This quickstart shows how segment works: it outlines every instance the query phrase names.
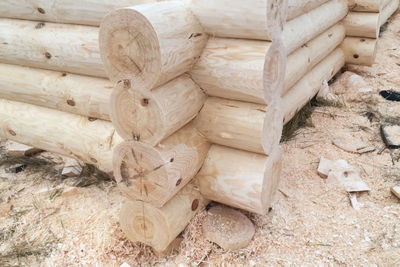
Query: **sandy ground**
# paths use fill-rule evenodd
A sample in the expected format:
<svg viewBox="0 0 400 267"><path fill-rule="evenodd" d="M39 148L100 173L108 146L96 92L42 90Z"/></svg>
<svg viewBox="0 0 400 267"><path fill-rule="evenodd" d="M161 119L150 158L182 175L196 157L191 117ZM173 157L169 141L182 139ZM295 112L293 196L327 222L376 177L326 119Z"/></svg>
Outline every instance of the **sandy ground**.
<svg viewBox="0 0 400 267"><path fill-rule="evenodd" d="M343 104L339 107L329 106L315 107L310 119L309 127L299 129L293 138L281 145L284 151L284 167L280 188L270 213L266 216L246 214L256 225L256 233L248 248L233 252L225 252L216 245L205 240L201 233L201 225L206 212L197 215L183 234L184 240L177 251L167 257L156 257L148 247L132 243L125 239L118 224L118 213L123 199L112 181L96 180L93 185L85 186L76 179L63 179L58 175L61 159L47 153L35 158L38 162L36 167L29 165L19 173L11 173L10 164L0 166L0 266L119 266L125 262L132 266L165 265L173 266L178 264L197 265L290 266L340 265L359 266L400 266L400 201L390 193L390 187L400 184L399 151L385 149L379 130L381 124L387 122L400 124L400 103L388 102L377 94L382 89L400 90L400 14L398 13L383 34L377 57L377 63L372 67L349 66L349 70L361 75L372 89L373 93L361 93L347 86L345 73L332 85L332 90L339 96ZM357 211L351 207L347 193L341 189L330 185L318 175L316 170L321 156L334 160L344 159L361 170L362 179L371 187L370 193L360 193L356 196L363 207ZM344 133L351 136L355 142L362 140L377 149L373 152L364 154L348 153L333 145L332 140ZM50 156L54 164L41 160Z"/></svg>

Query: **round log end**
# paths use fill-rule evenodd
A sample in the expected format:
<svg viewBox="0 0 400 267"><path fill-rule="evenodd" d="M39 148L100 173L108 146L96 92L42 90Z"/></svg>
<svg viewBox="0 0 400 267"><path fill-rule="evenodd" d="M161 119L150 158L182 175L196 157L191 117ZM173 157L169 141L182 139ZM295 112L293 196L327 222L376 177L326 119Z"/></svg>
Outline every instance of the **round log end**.
<svg viewBox="0 0 400 267"><path fill-rule="evenodd" d="M162 64L160 46L157 34L148 19L139 12L132 8L122 8L114 11L108 14L103 20L100 26L99 40L101 56L109 78L114 82L124 79L131 79L135 81L135 85L142 86L149 89L153 88L159 79Z"/></svg>
<svg viewBox="0 0 400 267"><path fill-rule="evenodd" d="M285 49L282 41L278 40L271 45L268 51L265 59L264 68L263 78L264 96L265 103L269 104L282 94L286 71L286 61L287 57Z"/></svg>
<svg viewBox="0 0 400 267"><path fill-rule="evenodd" d="M122 230L130 241L143 243L152 247L157 251L162 251L169 246L170 239L168 230L168 225L165 218L160 210L146 203L139 201L127 201L122 206L120 213L120 225Z"/></svg>
<svg viewBox="0 0 400 267"><path fill-rule="evenodd" d="M117 146L114 151L113 164L114 176L122 193L129 199L134 201L138 200L150 203L156 207L161 207L170 197L170 191L168 180L169 173L168 169L173 165L174 159L164 159L159 151L147 144L132 141L130 142L124 142ZM179 183L179 178L178 176L176 183Z"/></svg>
<svg viewBox="0 0 400 267"><path fill-rule="evenodd" d="M116 86L111 96L111 119L115 128L120 136L125 140L133 140L155 145L164 138L163 134L164 130L164 125L162 108L149 91L144 91L137 89L131 91L128 80L121 80Z"/></svg>
<svg viewBox="0 0 400 267"><path fill-rule="evenodd" d="M208 240L217 244L225 250L235 250L245 248L251 241L255 233L255 228L252 222L244 215L238 211L228 207L219 205L211 208L208 212L207 216L202 226L204 234Z"/></svg>

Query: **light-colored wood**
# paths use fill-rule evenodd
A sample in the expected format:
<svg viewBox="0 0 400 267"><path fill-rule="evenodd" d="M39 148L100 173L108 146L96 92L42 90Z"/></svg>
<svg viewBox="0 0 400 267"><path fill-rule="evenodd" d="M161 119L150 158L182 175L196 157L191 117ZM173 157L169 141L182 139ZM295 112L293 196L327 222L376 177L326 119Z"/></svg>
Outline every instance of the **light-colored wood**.
<svg viewBox="0 0 400 267"><path fill-rule="evenodd" d="M102 59L111 81L118 81L124 79L133 79L133 88L140 88L150 90L171 80L189 70L200 56L208 39L207 35L193 14L179 1L155 3L120 9L110 13L103 19L100 29L100 47Z"/></svg>
<svg viewBox="0 0 400 267"><path fill-rule="evenodd" d="M8 140L4 146L3 148L5 149L8 156L13 157L19 157L24 156L29 157L42 152L44 150L29 146L19 143L9 140Z"/></svg>
<svg viewBox="0 0 400 267"><path fill-rule="evenodd" d="M170 135L193 119L198 113L202 107L206 97L198 85L196 85L186 73L168 83L157 88L151 91L147 90L137 89L132 90L129 80L124 80L118 83L112 94L111 101L111 110L112 122L120 136L126 140L134 140L150 144L154 146L162 140Z"/></svg>
<svg viewBox="0 0 400 267"><path fill-rule="evenodd" d="M341 46L345 55L346 63L361 65L370 66L374 64L376 56L377 48L377 39L366 38L358 37L346 37L343 42Z"/></svg>
<svg viewBox="0 0 400 267"><path fill-rule="evenodd" d="M285 25L282 38L288 54L289 54L307 42L334 25L344 18L348 12L347 0L330 0L330 1L311 11L290 21Z"/></svg>
<svg viewBox="0 0 400 267"><path fill-rule="evenodd" d="M251 40L246 40L223 38L212 38L209 41L201 57L190 72L191 77L208 95L230 99L262 104L265 104L263 86L264 62L267 51L270 46L270 42ZM287 67L284 84L284 93L288 90L304 75L338 46L342 42L345 33L343 25L337 24L315 38L291 54L287 59ZM269 95L275 92L268 92Z"/></svg>
<svg viewBox="0 0 400 267"><path fill-rule="evenodd" d="M235 250L247 247L255 234L255 228L253 223L243 214L239 211L222 205L212 207L208 210L207 215L202 225L203 233L208 240L217 244L225 250Z"/></svg>
<svg viewBox="0 0 400 267"><path fill-rule="evenodd" d="M400 199L400 186L395 186L391 188L391 192L398 198Z"/></svg>
<svg viewBox="0 0 400 267"><path fill-rule="evenodd" d="M120 224L123 231L131 242L141 242L150 246L157 251L164 251L169 245L185 228L189 223L191 219L207 205L208 201L203 198L197 187L194 183L189 183L183 189L161 208L157 208L147 203L140 201L127 201L122 206L120 214Z"/></svg>
<svg viewBox="0 0 400 267"><path fill-rule="evenodd" d="M138 200L146 202L156 207L161 207L186 185L191 181L203 164L205 158L209 149L209 144L205 138L194 128L192 124L189 124L172 135L154 147L143 143L133 141L124 143L118 146L115 150L113 159L114 175L120 189L125 196L134 201Z"/></svg>
<svg viewBox="0 0 400 267"><path fill-rule="evenodd" d="M341 48L337 48L337 49L330 54L330 55L317 65L306 75L293 87L284 95L283 100L283 107L285 116L283 121L286 123L292 119L295 114L309 101L316 95L326 81L328 81L344 66L345 62L345 56Z"/></svg>
<svg viewBox="0 0 400 267"><path fill-rule="evenodd" d="M379 13L355 12L350 12L343 21L344 25L346 29L346 35L348 36L368 38L374 38L374 39L378 38L379 34L380 25L379 24L379 17L380 17Z"/></svg>
<svg viewBox="0 0 400 267"><path fill-rule="evenodd" d="M324 4L330 0L288 0L287 19L288 21L299 16L304 14Z"/></svg>
<svg viewBox="0 0 400 267"><path fill-rule="evenodd" d="M264 134L264 122L270 126L270 131L274 130L278 131L282 129L272 127L273 122L269 121L265 121L266 113L272 112L264 105L256 104L245 102L229 100L215 97L209 97L194 122L195 126L210 142L248 151L264 154L268 154L279 140L265 140L269 143L265 150L263 147L263 138L267 138ZM279 133L269 135L280 137Z"/></svg>
<svg viewBox="0 0 400 267"><path fill-rule="evenodd" d="M109 12L118 8L142 4L147 3L156 2L156 0L73 0L0 0L0 17L22 19L27 20L44 21L60 23L75 24L99 26L102 18Z"/></svg>
<svg viewBox="0 0 400 267"><path fill-rule="evenodd" d="M348 0L349 10L353 12L367 12L378 13L382 10L384 3L384 1L382 0Z"/></svg>
<svg viewBox="0 0 400 267"><path fill-rule="evenodd" d="M109 101L112 91L113 85L110 81L103 78L99 78L54 71L25 67L17 65L3 64L0 63L0 98L22 102L45 107L89 117L110 120L110 106Z"/></svg>
<svg viewBox="0 0 400 267"><path fill-rule="evenodd" d="M212 145L207 156L206 160L197 177L200 185L200 190L203 196L208 199L248 211L260 214L266 214L279 184L281 168L281 152L278 146L275 150L269 157L264 155L244 151L218 145Z"/></svg>
<svg viewBox="0 0 400 267"><path fill-rule="evenodd" d="M76 160L76 159L71 158L68 158L64 159L64 166L61 172L62 177L63 176L70 177L76 177L80 176L83 170L83 164Z"/></svg>
<svg viewBox="0 0 400 267"><path fill-rule="evenodd" d="M98 27L48 23L9 19L0 19L0 62L5 63L61 71L93 76L106 77L103 65L100 58L98 42Z"/></svg>
<svg viewBox="0 0 400 267"><path fill-rule="evenodd" d="M86 163L92 164L107 173L112 173L112 150L121 140L115 131L111 123L101 120L91 121L86 117L81 116L23 103L6 100L0 100L0 136L20 143L32 146L48 151L61 154L78 159Z"/></svg>
<svg viewBox="0 0 400 267"><path fill-rule="evenodd" d="M383 9L380 14L379 23L379 27L380 27L387 22L387 20L395 13L399 6L399 0L391 0Z"/></svg>

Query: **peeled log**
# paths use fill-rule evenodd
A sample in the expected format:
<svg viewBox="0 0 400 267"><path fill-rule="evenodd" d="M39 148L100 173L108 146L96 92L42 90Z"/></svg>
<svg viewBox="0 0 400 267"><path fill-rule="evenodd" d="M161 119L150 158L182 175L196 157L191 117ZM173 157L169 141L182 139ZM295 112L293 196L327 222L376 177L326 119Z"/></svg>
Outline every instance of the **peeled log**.
<svg viewBox="0 0 400 267"><path fill-rule="evenodd" d="M346 35L348 36L368 38L374 38L374 39L378 38L379 34L380 25L379 24L379 17L380 17L379 13L355 12L350 12L343 21L344 25L346 29Z"/></svg>
<svg viewBox="0 0 400 267"><path fill-rule="evenodd" d="M376 54L377 50L377 39L364 38L356 37L346 37L341 46L345 55L346 64L347 63L360 65L371 66L375 63Z"/></svg>
<svg viewBox="0 0 400 267"><path fill-rule="evenodd" d="M107 173L112 173L112 163L113 149L121 140L115 131L111 123L100 120L91 121L86 117L76 115L23 103L6 100L0 100L0 136L21 143L48 151L61 154L78 159L89 164L93 164L101 170Z"/></svg>
<svg viewBox="0 0 400 267"><path fill-rule="evenodd" d="M147 203L140 201L128 201L123 204L120 214L120 224L123 231L131 242L141 242L152 247L155 251L164 251L169 245L185 228L189 223L191 219L207 205L208 201L203 198L197 187L194 183L189 183L183 189L161 208L157 208Z"/></svg>
<svg viewBox="0 0 400 267"><path fill-rule="evenodd" d="M120 9L110 13L103 19L100 29L100 44L101 56L110 79L115 82L124 79L130 79L134 81L133 87L150 90L169 81L178 76L188 71L200 56L208 38L196 18L180 1L167 2L148 4Z"/></svg>
<svg viewBox="0 0 400 267"><path fill-rule="evenodd" d="M209 149L209 144L205 138L190 124L175 133L155 147L142 143L133 141L123 143L116 148L114 154L114 175L120 189L125 196L131 200L136 201L136 200L143 201L157 207L161 207L186 185L197 173L203 164L205 158Z"/></svg>
<svg viewBox="0 0 400 267"><path fill-rule="evenodd" d="M387 21L393 14L398 9L399 5L399 0L392 0L388 5L384 7L380 14L379 23L379 27L380 27L387 22Z"/></svg>
<svg viewBox="0 0 400 267"><path fill-rule="evenodd" d="M302 78L288 93L284 95L283 100L283 107L285 114L284 121L285 123L289 122L298 111L309 101L316 95L323 85L324 81L328 81L345 65L345 57L344 53L341 48L338 48L334 51L326 58L320 63L314 67L315 68Z"/></svg>
<svg viewBox="0 0 400 267"><path fill-rule="evenodd" d="M77 24L95 26L99 26L102 18L109 12L118 8L147 3L156 2L156 0L72 0L20 0L0 0L0 17L21 19L28 20L45 21L70 24Z"/></svg>
<svg viewBox="0 0 400 267"><path fill-rule="evenodd" d="M350 11L359 12L366 12L379 13L382 9L384 2L383 0L348 0L349 9Z"/></svg>
<svg viewBox="0 0 400 267"><path fill-rule="evenodd" d="M0 62L5 63L67 72L91 76L106 77L103 65L100 58L98 43L98 28L96 27L73 25L36 22L10 19L0 19Z"/></svg>
<svg viewBox="0 0 400 267"><path fill-rule="evenodd" d="M273 197L278 187L282 165L281 162L281 152L278 146L270 157L263 155L230 148L224 146L212 145L210 149L205 162L197 177L200 187L201 194L208 199L248 211L264 215L268 211Z"/></svg>
<svg viewBox="0 0 400 267"><path fill-rule="evenodd" d="M27 103L39 106L55 109L88 117L110 120L109 101L112 91L113 85L110 81L105 79L46 70L19 66L18 65L0 64L0 98Z"/></svg>
<svg viewBox="0 0 400 267"><path fill-rule="evenodd" d="M129 80L124 80L118 83L112 94L111 103L111 110L112 122L120 136L126 140L134 140L143 142L154 146L189 122L197 115L206 100L206 96L202 91L199 86L192 81L188 75L184 74L168 83L157 88L151 91L147 90L137 89L131 90L131 85Z"/></svg>
<svg viewBox="0 0 400 267"><path fill-rule="evenodd" d="M208 95L230 99L262 104L265 104L263 85L264 60L271 43L262 41L233 39L225 38L212 38L209 41L201 57L190 72L191 77ZM342 24L337 24L315 38L288 56L283 93L287 91L301 78L340 44L344 38L344 28ZM271 95L275 92L267 92ZM274 90L277 88L270 88Z"/></svg>
<svg viewBox="0 0 400 267"><path fill-rule="evenodd" d="M330 0L288 0L287 20L289 21L290 20L306 13L322 5L329 1Z"/></svg>

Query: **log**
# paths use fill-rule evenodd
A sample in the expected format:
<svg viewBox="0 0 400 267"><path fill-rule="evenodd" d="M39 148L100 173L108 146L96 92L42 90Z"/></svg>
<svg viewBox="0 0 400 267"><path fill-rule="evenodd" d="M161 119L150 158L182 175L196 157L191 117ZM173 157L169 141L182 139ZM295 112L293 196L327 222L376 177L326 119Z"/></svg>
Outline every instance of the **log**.
<svg viewBox="0 0 400 267"><path fill-rule="evenodd" d="M213 36L245 39L270 40L268 33L266 12L267 8L267 0L249 0L245 1L239 0L221 0L217 1L211 0L189 0L187 4L199 20L206 32ZM291 20L316 8L329 1L327 0L288 0L288 12L287 19Z"/></svg>
<svg viewBox="0 0 400 267"><path fill-rule="evenodd" d="M375 63L376 54L377 50L377 39L364 38L356 37L346 37L343 42L341 46L345 56L346 63L353 64L361 65L370 66Z"/></svg>
<svg viewBox="0 0 400 267"><path fill-rule="evenodd" d="M18 20L12 19L0 19L0 62L5 63L61 71L91 76L106 77L102 62L101 62L98 44L98 28L87 26L72 25L48 23Z"/></svg>
<svg viewBox="0 0 400 267"><path fill-rule="evenodd" d="M107 173L112 173L112 150L121 140L115 131L111 123L100 120L91 121L86 117L81 116L23 103L6 100L0 100L0 136L20 143L67 156L72 157L97 167L101 170Z"/></svg>
<svg viewBox="0 0 400 267"><path fill-rule="evenodd" d="M163 84L188 71L200 56L208 38L195 17L180 1L162 2L120 9L110 13L104 18L100 28L100 47L102 59L110 79L115 82L124 79L132 79L134 88L152 89Z"/></svg>
<svg viewBox="0 0 400 267"><path fill-rule="evenodd" d="M197 173L203 164L205 158L209 149L209 144L205 138L194 128L191 123L175 133L155 147L137 141L124 142L115 149L113 161L115 178L122 193L129 199L135 201L143 201L157 207L161 207L186 185Z"/></svg>
<svg viewBox="0 0 400 267"><path fill-rule="evenodd" d="M189 223L191 219L207 205L208 201L203 198L194 182L187 185L175 196L161 208L157 208L147 203L139 201L127 201L122 206L120 214L120 222L121 228L129 240L133 242L141 242L152 247L155 251L164 251L169 245L185 228Z"/></svg>
<svg viewBox="0 0 400 267"><path fill-rule="evenodd" d="M395 13L399 6L399 0L392 0L384 7L380 14L379 23L379 27L380 27L387 22L390 17Z"/></svg>
<svg viewBox="0 0 400 267"><path fill-rule="evenodd" d="M147 3L156 2L156 0L78 0L32 0L28 1L24 0L2 0L0 3L0 17L10 18L39 21L45 21L58 23L75 24L94 26L99 26L102 18L109 12L118 8Z"/></svg>
<svg viewBox="0 0 400 267"><path fill-rule="evenodd" d="M284 123L289 122L297 112L299 110L309 101L316 95L323 85L324 82L328 81L342 68L345 63L345 57L344 53L341 48L337 48L337 49L330 54L330 55L317 65L294 86L289 92L284 95L283 100L283 107L285 114L284 119Z"/></svg>
<svg viewBox="0 0 400 267"><path fill-rule="evenodd" d="M379 13L355 12L350 12L343 21L344 25L346 29L346 35L355 37L372 38L377 39L379 35L379 17L380 17Z"/></svg>
<svg viewBox="0 0 400 267"><path fill-rule="evenodd" d="M379 13L382 9L384 2L383 0L348 0L349 10L353 12L366 12Z"/></svg>
<svg viewBox="0 0 400 267"><path fill-rule="evenodd" d="M251 40L246 40L223 38L212 38L209 41L201 57L190 72L192 78L208 95L237 100L261 104L265 104L263 85L264 61L267 51L270 46L270 42ZM344 38L344 28L342 24L337 24L315 38L288 56L284 87L283 93L287 91L303 76L338 46ZM275 92L268 92L269 95Z"/></svg>
<svg viewBox="0 0 400 267"><path fill-rule="evenodd" d="M202 91L199 86L194 83L186 73L168 83L157 88L151 91L139 89L132 90L129 80L124 80L118 83L112 94L111 101L111 110L112 122L120 136L126 140L135 140L147 143L153 146L179 129L190 121L197 115L206 99L206 95Z"/></svg>
<svg viewBox="0 0 400 267"><path fill-rule="evenodd" d="M105 120L110 120L109 100L111 96L113 85L110 81L105 79L66 73L26 67L16 65L0 64L0 98L17 101L67 112L92 118L97 118Z"/></svg>
<svg viewBox="0 0 400 267"><path fill-rule="evenodd" d="M212 145L202 168L197 176L199 182L201 194L208 199L251 212L263 215L267 213L273 197L279 184L281 168L281 152L278 146L270 157L263 155L230 148L218 145Z"/></svg>

